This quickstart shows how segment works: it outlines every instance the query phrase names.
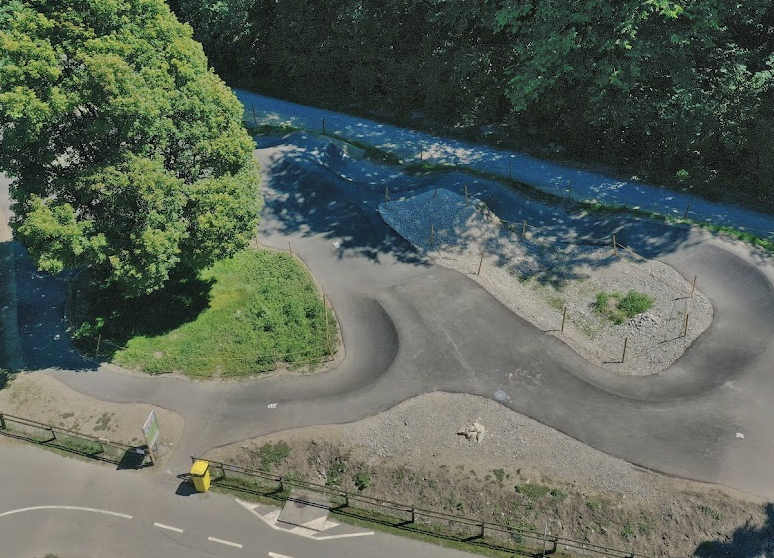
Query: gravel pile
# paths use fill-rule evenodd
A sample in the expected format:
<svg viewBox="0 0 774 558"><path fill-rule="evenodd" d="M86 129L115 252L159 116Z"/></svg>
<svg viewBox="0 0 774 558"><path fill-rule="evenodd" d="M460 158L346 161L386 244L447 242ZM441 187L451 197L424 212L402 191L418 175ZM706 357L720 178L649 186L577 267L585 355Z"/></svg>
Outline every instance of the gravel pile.
<svg viewBox="0 0 774 558"><path fill-rule="evenodd" d="M557 336L588 360L619 374L642 375L659 372L670 366L711 323L713 312L710 300L696 288L691 297L692 285L668 265L642 258L622 248L559 243L549 229L523 228L503 223L478 199L465 197L443 189L429 191L411 198L380 204L379 211L385 221L397 232L439 264L470 275L506 306L547 333ZM647 311L617 324L594 307L599 293L607 293L612 304L631 291L647 295L654 303ZM563 333L561 327L566 308L566 319Z"/></svg>

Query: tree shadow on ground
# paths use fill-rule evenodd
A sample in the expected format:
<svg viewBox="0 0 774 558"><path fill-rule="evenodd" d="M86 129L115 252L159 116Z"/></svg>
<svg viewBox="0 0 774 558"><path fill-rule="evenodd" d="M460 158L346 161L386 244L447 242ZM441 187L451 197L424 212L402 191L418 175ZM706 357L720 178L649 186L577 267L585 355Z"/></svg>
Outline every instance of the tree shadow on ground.
<svg viewBox="0 0 774 558"><path fill-rule="evenodd" d="M750 520L738 528L728 537L723 540L709 541L702 542L694 552L694 556L702 558L774 558L774 504L769 503L765 505L766 520L763 525L752 524Z"/></svg>
<svg viewBox="0 0 774 558"><path fill-rule="evenodd" d="M110 358L133 337L158 337L196 320L209 306L214 279L205 280L186 269L173 274L165 287L157 291L134 298L125 298L119 288L114 285L101 287L97 278L85 273L79 278L73 289L73 303L77 306L73 326L75 333L84 322L93 325L98 318L104 319L104 326L98 331L101 335L99 356ZM76 346L88 354L96 349L96 339L94 335L87 335L75 341Z"/></svg>

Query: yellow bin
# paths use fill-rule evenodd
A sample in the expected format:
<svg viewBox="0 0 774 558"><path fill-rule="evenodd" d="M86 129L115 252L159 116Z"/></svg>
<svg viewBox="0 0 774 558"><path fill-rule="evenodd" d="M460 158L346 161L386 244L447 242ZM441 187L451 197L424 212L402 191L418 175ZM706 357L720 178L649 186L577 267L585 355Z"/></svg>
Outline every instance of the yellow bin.
<svg viewBox="0 0 774 558"><path fill-rule="evenodd" d="M206 492L209 490L211 483L208 461L200 460L196 460L192 466L190 472L195 488L199 492Z"/></svg>

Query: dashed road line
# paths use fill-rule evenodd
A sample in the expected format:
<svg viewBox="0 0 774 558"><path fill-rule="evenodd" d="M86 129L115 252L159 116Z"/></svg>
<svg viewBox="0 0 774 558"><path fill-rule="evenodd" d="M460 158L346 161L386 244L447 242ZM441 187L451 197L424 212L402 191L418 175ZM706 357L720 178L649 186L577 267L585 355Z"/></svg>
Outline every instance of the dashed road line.
<svg viewBox="0 0 774 558"><path fill-rule="evenodd" d="M163 524L157 522L153 524L155 525L154 526L159 528L171 531L178 533L183 533L184 531L185 530L181 529Z"/></svg>
<svg viewBox="0 0 774 558"><path fill-rule="evenodd" d="M269 557L274 558L292 558L292 557L285 555L272 552L269 552L268 555Z"/></svg>
<svg viewBox="0 0 774 558"><path fill-rule="evenodd" d="M8 511L0 514L0 517L8 516L29 511L46 510L68 510L83 511L119 517L131 520L134 516L126 514L93 508L73 506L51 505L45 505L43 506L37 506Z"/></svg>
<svg viewBox="0 0 774 558"><path fill-rule="evenodd" d="M208 537L208 541L214 542L225 545L230 546L237 548L241 548L244 546L241 544L232 542L212 537Z"/></svg>

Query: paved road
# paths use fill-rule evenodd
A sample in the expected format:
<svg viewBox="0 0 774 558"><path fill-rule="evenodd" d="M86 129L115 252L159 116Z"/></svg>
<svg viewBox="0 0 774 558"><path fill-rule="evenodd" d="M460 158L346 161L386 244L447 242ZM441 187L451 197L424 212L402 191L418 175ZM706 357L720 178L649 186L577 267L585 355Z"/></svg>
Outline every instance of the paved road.
<svg viewBox="0 0 774 558"><path fill-rule="evenodd" d="M170 475L150 476L128 471L115 472L106 467L73 459L64 459L50 452L28 446L3 446L0 464L0 477L5 480L0 486L0 538L3 558L22 558L41 557L50 552L63 556L158 557L168 558L267 557L270 552L290 558L392 558L396 556L442 558L462 558L473 555L378 532L368 535L366 530L345 525L324 532L325 536L361 534L354 537L313 540L273 529L229 496L210 492L206 494L191 493L187 484Z"/></svg>
<svg viewBox="0 0 774 558"><path fill-rule="evenodd" d="M406 161L419 161L421 152L424 161L463 165L505 177L511 175L515 179L550 193L566 196L572 182L572 195L578 199L595 200L611 204L622 204L664 214L682 216L690 204L689 216L693 219L738 227L769 236L774 235L774 220L771 216L740 208L711 202L701 198L637 182L616 179L535 158L522 153L493 148L479 144L445 138L339 113L284 101L241 90L234 91L247 109L247 117L251 118L254 110L259 123L284 123L319 132L325 119L325 133L338 134L395 153Z"/></svg>
<svg viewBox="0 0 774 558"><path fill-rule="evenodd" d="M540 205L498 184L454 175L418 179L396 176L395 172L344 157L324 140L301 134L263 144L256 154L263 164L267 202L262 228L263 242L284 248L289 240L314 273L337 311L347 352L344 362L334 371L302 377L275 377L237 383L201 384L173 378L146 378L91 364L72 352L62 332L59 311L65 293L61 281L36 274L23 254L19 254L19 321L27 367L46 370L75 389L109 401L144 401L180 412L187 421L186 433L172 460L173 469L183 471L190 456L243 438L297 426L354 421L386 409L410 397L435 390L463 392L492 397L500 389L510 397L504 404L612 455L671 474L724 484L757 495L774 498L770 474L774 448L768 433L773 416L774 381L770 365L774 356L774 302L771 263L741 246L692 230L627 219L581 219ZM466 276L434 265L393 233L374 211L389 183L394 197L439 186L460 189L463 182L507 220L523 214L566 237L599 243L615 231L622 242L671 264L686 277L701 276L700 287L715 304L715 322L679 361L665 372L647 377L615 377L582 359L554 336L543 332L512 313Z"/></svg>

